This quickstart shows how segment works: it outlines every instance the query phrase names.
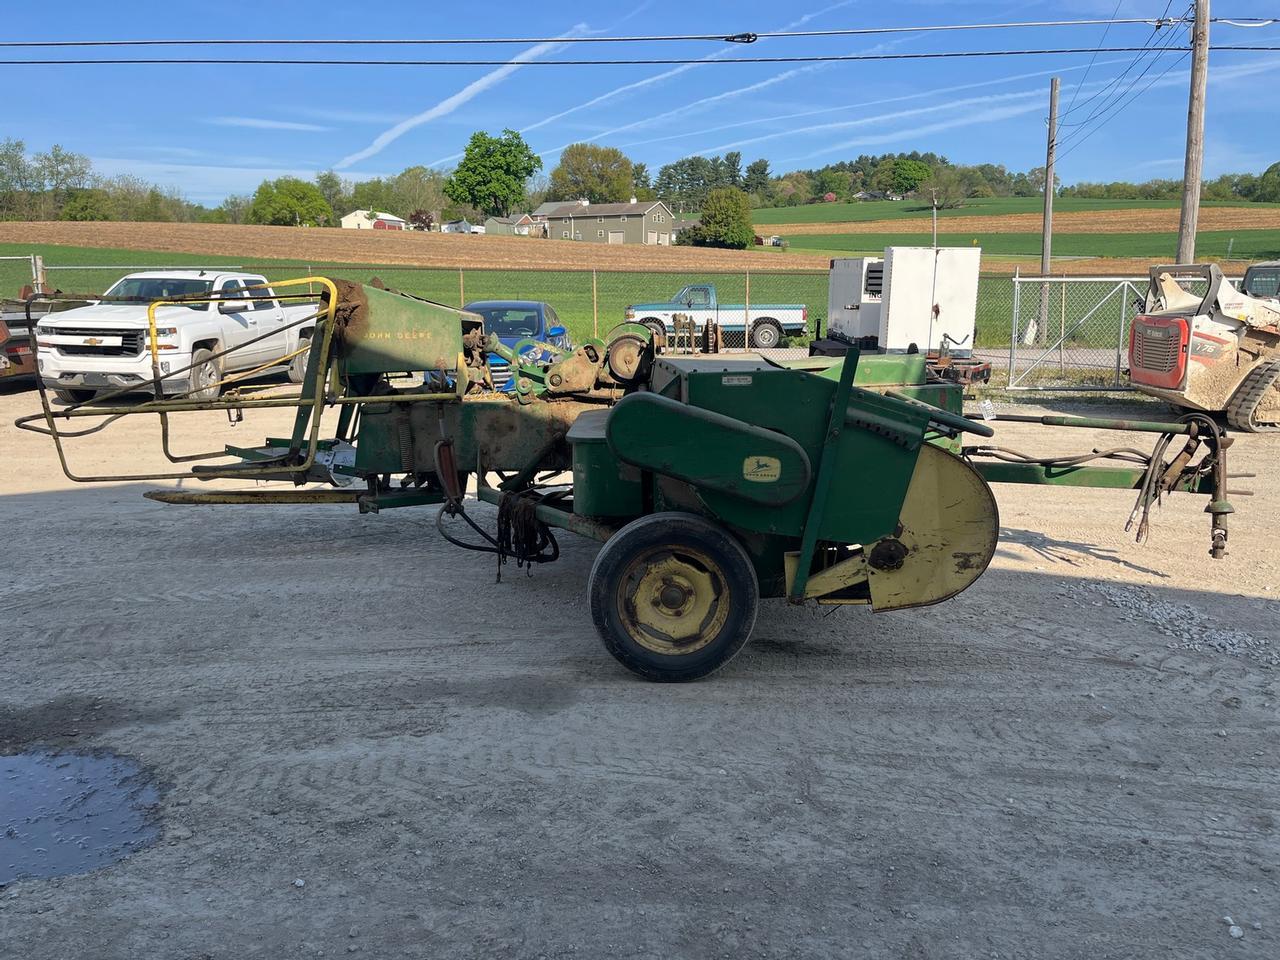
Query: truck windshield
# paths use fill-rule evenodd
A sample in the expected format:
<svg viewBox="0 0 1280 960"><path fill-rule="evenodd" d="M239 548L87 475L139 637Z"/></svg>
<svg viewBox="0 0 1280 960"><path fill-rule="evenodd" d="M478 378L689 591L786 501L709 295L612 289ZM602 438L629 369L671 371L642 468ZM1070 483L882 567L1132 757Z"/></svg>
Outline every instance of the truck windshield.
<svg viewBox="0 0 1280 960"><path fill-rule="evenodd" d="M151 301L188 296L200 296L208 294L212 288L212 280L185 278L124 278L106 292L106 297L134 298L144 301ZM185 305L189 309L200 311L206 308L205 304L195 303Z"/></svg>
<svg viewBox="0 0 1280 960"><path fill-rule="evenodd" d="M1276 267L1254 267L1246 271L1243 285L1243 292L1249 296L1259 298L1280 298L1280 266Z"/></svg>
<svg viewBox="0 0 1280 960"><path fill-rule="evenodd" d="M470 312L477 313L483 317L486 331L502 337L527 337L536 336L539 331L539 315L535 309L527 308L467 308Z"/></svg>

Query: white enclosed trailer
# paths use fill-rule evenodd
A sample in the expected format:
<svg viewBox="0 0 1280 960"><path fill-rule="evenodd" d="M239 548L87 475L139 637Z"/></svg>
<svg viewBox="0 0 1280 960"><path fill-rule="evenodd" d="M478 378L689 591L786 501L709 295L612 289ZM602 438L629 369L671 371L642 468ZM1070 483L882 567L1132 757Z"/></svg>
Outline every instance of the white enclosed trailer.
<svg viewBox="0 0 1280 960"><path fill-rule="evenodd" d="M968 358L972 352L976 321L976 308L981 248L888 247L881 258L844 258L831 260L827 334L884 352L895 353L914 351Z"/></svg>

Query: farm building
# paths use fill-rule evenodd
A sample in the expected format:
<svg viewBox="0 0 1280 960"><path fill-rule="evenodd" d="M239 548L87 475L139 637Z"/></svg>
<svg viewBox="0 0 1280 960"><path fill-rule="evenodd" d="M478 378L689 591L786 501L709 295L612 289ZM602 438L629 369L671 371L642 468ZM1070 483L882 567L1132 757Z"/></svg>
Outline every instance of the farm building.
<svg viewBox="0 0 1280 960"><path fill-rule="evenodd" d="M366 210L355 210L340 219L341 227L345 229L367 229L402 230L408 229L407 221L390 213Z"/></svg>
<svg viewBox="0 0 1280 960"><path fill-rule="evenodd" d="M700 217L675 216L672 222L671 237L673 241L683 230L700 225Z"/></svg>
<svg viewBox="0 0 1280 960"><path fill-rule="evenodd" d="M439 229L441 233L469 234L473 232L473 227L471 223L465 219L444 222Z"/></svg>
<svg viewBox="0 0 1280 960"><path fill-rule="evenodd" d="M622 244L669 245L672 239L673 214L663 201L637 201L633 198L629 203L592 204L584 200L550 209L545 213L549 238L555 239L571 239L597 243Z"/></svg>
<svg viewBox="0 0 1280 960"><path fill-rule="evenodd" d="M505 217L490 217L486 219L484 226L487 235L514 235L529 236L534 222L533 218L526 213L513 216Z"/></svg>

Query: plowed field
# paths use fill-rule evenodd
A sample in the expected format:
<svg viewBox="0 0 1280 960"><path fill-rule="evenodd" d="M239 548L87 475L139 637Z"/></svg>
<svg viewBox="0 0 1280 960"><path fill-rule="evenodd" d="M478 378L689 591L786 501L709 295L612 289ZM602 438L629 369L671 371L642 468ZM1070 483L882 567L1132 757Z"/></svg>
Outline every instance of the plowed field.
<svg viewBox="0 0 1280 960"><path fill-rule="evenodd" d="M129 250L229 256L245 261L278 260L307 264L375 264L429 268L563 271L570 270L634 271L638 273L759 270L763 271L826 270L831 254L759 249L734 251L679 247L619 246L569 241L409 232L402 233L309 228L172 223L0 222L0 242L17 245L13 252L26 254L25 246L57 244L117 251ZM926 233L928 219L844 223L773 225L763 229L794 234L872 233L891 228L894 233ZM1148 270L1150 257L1055 259L1053 273L1079 275L1142 275ZM1117 232L1130 214L1148 225L1135 229L1155 231L1172 214L1172 229L1176 229L1176 211L1152 210L1061 215L1070 224L1082 216L1094 224L1093 233ZM1280 227L1275 210L1231 210L1202 209L1201 229L1221 228L1219 218L1230 214L1235 228ZM997 227L1016 232L1026 214L965 218L962 233L975 233ZM1029 260L983 256L984 274L1012 274L1017 266L1026 271ZM1240 273L1246 263L1222 261L1224 271ZM1055 217L1055 231L1088 233L1063 225ZM1107 229L1098 228L1099 223L1115 223Z"/></svg>
<svg viewBox="0 0 1280 960"><path fill-rule="evenodd" d="M669 246L629 246L519 237L257 226L175 223L0 222L0 242L66 245L222 255L252 259L272 259L322 263L368 263L419 266L423 267L568 270L585 269L649 271L739 269L747 267L775 269L826 268L829 258L817 255L782 256L778 251L731 251Z"/></svg>

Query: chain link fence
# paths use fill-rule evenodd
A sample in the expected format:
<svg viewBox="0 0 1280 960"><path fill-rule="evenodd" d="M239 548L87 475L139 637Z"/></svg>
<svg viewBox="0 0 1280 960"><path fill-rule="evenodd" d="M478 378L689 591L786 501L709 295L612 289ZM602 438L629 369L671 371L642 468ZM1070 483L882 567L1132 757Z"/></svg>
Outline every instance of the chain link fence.
<svg viewBox="0 0 1280 960"><path fill-rule="evenodd" d="M182 255L153 254L150 263L69 264L25 258L0 263L0 283L5 294L15 295L37 267L47 289L87 295L103 292L124 274L142 270L199 268L260 273L271 281L316 274L366 283L376 278L389 287L455 307L487 299L538 300L550 304L575 341L603 335L626 318L629 305L669 302L679 289L691 284L714 285L719 305L737 308L738 325L724 332L722 350L732 352L751 349L740 322L743 306L756 318L771 305L803 310L803 329L786 329L777 347L764 352L774 359L807 357L809 341L826 333L829 273L825 270L636 272L632 271L426 268L418 266L239 260ZM974 355L993 364L992 384L1016 390L1126 390L1125 373L1129 324L1135 312L1133 303L1145 293L1146 278L1017 277L984 275L979 280Z"/></svg>

